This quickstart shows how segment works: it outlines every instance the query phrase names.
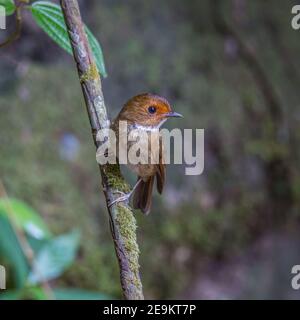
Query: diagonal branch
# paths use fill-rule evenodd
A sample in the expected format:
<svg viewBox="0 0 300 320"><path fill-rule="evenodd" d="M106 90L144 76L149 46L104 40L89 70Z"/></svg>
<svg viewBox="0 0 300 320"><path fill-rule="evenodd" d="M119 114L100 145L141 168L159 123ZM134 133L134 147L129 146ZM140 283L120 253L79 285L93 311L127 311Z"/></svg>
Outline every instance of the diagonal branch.
<svg viewBox="0 0 300 320"><path fill-rule="evenodd" d="M91 126L95 146L99 148L99 142L96 141L97 132L101 129L107 128L109 124L101 86L101 81L84 29L79 9L77 0L60 0L71 43L80 81ZM117 203L111 207L107 207L109 215L111 231L119 264L121 283L125 299L143 299L142 285L139 274L139 265L138 260L139 254L139 250L136 239L136 222L131 208L126 203ZM107 204L112 202L118 195L119 191L128 192L130 188L121 175L119 165L105 164L107 165L99 165L102 181L103 188Z"/></svg>

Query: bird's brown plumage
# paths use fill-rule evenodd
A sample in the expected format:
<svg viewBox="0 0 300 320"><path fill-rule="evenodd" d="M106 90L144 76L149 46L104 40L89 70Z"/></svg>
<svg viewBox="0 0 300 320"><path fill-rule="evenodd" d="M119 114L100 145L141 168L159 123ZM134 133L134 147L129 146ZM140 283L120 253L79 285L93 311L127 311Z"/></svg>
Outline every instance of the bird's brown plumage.
<svg viewBox="0 0 300 320"><path fill-rule="evenodd" d="M127 121L128 131L124 134L129 135L132 129L134 129L147 134L142 136L146 139L144 142L149 144L151 133L158 142L153 150L149 149L149 158L151 154L158 156L158 163L151 163L145 164L139 163L133 165L129 163L129 168L137 174L139 183L136 188L133 197L133 204L134 208L139 209L145 214L149 213L151 208L153 187L155 178L158 192L162 193L165 182L166 171L166 167L163 160L163 149L162 140L159 134L159 128L169 117L181 115L173 112L170 105L167 100L159 96L147 93L136 96L130 99L124 106L116 118L113 122L111 127L115 131L117 139L117 147L122 133L119 132L119 121ZM128 142L128 151L134 142Z"/></svg>

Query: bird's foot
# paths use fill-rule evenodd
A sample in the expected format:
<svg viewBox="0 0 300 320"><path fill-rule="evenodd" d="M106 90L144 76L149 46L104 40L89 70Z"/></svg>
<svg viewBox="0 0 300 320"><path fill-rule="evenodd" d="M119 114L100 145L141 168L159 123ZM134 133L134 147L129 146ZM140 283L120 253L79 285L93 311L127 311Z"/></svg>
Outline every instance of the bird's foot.
<svg viewBox="0 0 300 320"><path fill-rule="evenodd" d="M126 202L127 204L129 200L132 193L130 192L126 194L126 193L118 191L118 193L123 194L123 195L115 199L108 204L109 209L110 208L114 205L121 202Z"/></svg>
<svg viewBox="0 0 300 320"><path fill-rule="evenodd" d="M116 199L115 199L109 203L108 204L108 208L111 208L114 204L122 202L124 202L128 203L135 190L139 184L142 180L140 179L139 178L137 182L131 191L127 193L125 193L121 191L116 191L116 193L119 193L123 195L121 196Z"/></svg>

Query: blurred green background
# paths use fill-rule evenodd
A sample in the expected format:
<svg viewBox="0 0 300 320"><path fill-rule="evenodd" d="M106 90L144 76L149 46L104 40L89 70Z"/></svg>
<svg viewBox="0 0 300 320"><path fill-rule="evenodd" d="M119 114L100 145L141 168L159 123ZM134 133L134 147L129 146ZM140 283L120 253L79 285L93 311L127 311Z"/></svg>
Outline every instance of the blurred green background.
<svg viewBox="0 0 300 320"><path fill-rule="evenodd" d="M142 92L153 92L166 97L177 111L184 115L184 119L168 123L166 127L205 128L205 170L201 176L184 176L184 166L174 165L168 167L168 180L163 197L155 195L153 209L149 217L137 212L141 273L146 298L224 299L239 298L300 298L300 293L291 288L291 267L300 263L299 210L300 189L299 150L300 137L299 80L300 32L291 28L291 9L298 1L253 0L199 1L91 0L79 2L84 20L102 45L108 76L103 81L103 90L111 119L130 97ZM0 203L0 215L19 205L29 218L41 216L40 227L51 234L45 241L56 253L65 248L71 255L61 264L57 273L49 277L49 284L59 297L63 290L76 288L77 297L83 297L83 291L97 298L121 298L118 268L109 228L108 216L101 188L88 119L73 59L57 46L33 21L25 11L22 35L18 41L0 50L0 175L3 186L0 197L7 195L17 200L7 206L4 200ZM11 251L6 228L0 230L0 263L8 268L8 289L22 288L22 294L12 291L0 293L0 298L45 298L36 291L34 281L29 285L15 265L20 259L6 254ZM14 17L8 17L8 31L0 31L1 43L14 28ZM34 246L35 232L27 229L29 241ZM129 176L131 184L136 179Z"/></svg>

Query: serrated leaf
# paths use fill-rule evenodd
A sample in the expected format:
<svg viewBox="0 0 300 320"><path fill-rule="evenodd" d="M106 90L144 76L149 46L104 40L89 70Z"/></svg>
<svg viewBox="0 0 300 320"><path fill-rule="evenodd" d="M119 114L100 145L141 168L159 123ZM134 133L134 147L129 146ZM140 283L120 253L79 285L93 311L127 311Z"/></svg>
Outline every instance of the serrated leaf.
<svg viewBox="0 0 300 320"><path fill-rule="evenodd" d="M12 198L2 198L0 201L0 216L2 215L6 216L13 215L12 219L16 224L17 227L21 229L34 238L39 239L49 238L50 232L45 224L37 212L36 212L30 207L23 202L19 200Z"/></svg>
<svg viewBox="0 0 300 320"><path fill-rule="evenodd" d="M30 8L34 19L39 26L60 46L69 53L72 54L72 50L63 15L62 11L59 5L46 1L37 1L32 4ZM88 28L85 25L85 29L90 46L95 58L96 64L99 71L101 75L105 77L107 76L105 68L104 60L102 50L99 43Z"/></svg>
<svg viewBox="0 0 300 320"><path fill-rule="evenodd" d="M33 263L33 269L30 274L28 280L30 284L36 284L40 282L50 280L58 277L71 265L75 258L79 243L79 232L75 231L68 234L60 236L50 240L41 248L37 254Z"/></svg>
<svg viewBox="0 0 300 320"><path fill-rule="evenodd" d="M5 9L5 15L8 16L13 14L16 8L16 7L13 0L0 0L0 6L3 6Z"/></svg>

